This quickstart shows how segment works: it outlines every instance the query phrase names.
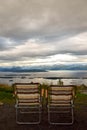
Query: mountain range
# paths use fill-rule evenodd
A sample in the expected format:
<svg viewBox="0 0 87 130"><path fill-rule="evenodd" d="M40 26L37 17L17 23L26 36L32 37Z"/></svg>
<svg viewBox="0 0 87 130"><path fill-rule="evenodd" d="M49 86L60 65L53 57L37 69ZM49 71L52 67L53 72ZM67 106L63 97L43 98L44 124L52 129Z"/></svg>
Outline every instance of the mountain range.
<svg viewBox="0 0 87 130"><path fill-rule="evenodd" d="M45 66L47 65L41 66L25 66L27 67L23 66L19 67L20 66L15 66L9 67L11 66L7 67L0 67L0 71L3 72L45 72L51 70L87 70L87 64L73 64L67 65L59 64L61 65L57 64L59 65L56 64L55 65L51 65Z"/></svg>

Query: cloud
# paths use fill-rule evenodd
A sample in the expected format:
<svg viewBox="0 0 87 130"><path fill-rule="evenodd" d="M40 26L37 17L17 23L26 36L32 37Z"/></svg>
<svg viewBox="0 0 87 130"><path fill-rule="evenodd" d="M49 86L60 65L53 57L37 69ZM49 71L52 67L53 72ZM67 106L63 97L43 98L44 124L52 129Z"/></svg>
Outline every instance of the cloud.
<svg viewBox="0 0 87 130"><path fill-rule="evenodd" d="M8 0L9 1L4 0L0 0L0 59L1 65L3 64L7 65L18 64L18 65L23 64L27 65L28 64L38 64L42 63L46 64L48 61L51 65L53 61L54 62L56 63L63 62L77 62L81 61L82 62L86 62L87 48L87 13L86 15L87 9L87 1L85 0L77 0L73 1L69 0L35 0L20 0Z"/></svg>
<svg viewBox="0 0 87 130"><path fill-rule="evenodd" d="M64 39L60 41L55 41L50 44L50 42L46 42L46 40L44 45L43 40L41 42L41 39L30 39L23 43L18 45L13 48L12 47L9 52L9 49L2 51L0 55L0 60L4 62L19 62L21 65L23 61L24 64L32 63L32 64L36 63L40 64L41 62L45 64L45 63L49 62L50 63L54 62L54 64L60 62L75 62L82 61L82 57L83 58L85 62L86 56L85 57L87 51L87 47L85 43L87 42L86 36L87 38L87 33L83 33L66 39ZM25 60L25 63L24 62Z"/></svg>
<svg viewBox="0 0 87 130"><path fill-rule="evenodd" d="M52 35L56 34L58 36L62 35L63 31L64 33L69 32L77 32L80 30L84 31L83 30L87 29L87 17L86 13L87 5L87 1L83 0L77 0L73 1L69 0L61 0L63 1L55 0L36 0L38 1L32 0L33 1L29 0L30 1L25 0L21 0L21 3L20 0L10 0L6 1L4 0L2 1L0 0L0 35L5 37L9 37L15 39L26 39L34 37L48 35Z"/></svg>

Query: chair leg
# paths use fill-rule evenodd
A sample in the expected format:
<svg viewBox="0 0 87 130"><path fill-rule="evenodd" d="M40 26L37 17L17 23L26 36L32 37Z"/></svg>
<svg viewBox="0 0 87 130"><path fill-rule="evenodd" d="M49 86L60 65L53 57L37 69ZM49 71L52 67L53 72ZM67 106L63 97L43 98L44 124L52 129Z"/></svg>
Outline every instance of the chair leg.
<svg viewBox="0 0 87 130"><path fill-rule="evenodd" d="M48 105L48 120L49 124L56 125L72 125L74 121L74 116L73 107L71 107L71 122L61 122L63 123L59 122L52 122L51 119L50 115L51 117L50 108Z"/></svg>
<svg viewBox="0 0 87 130"><path fill-rule="evenodd" d="M19 107L16 107L16 123L19 124L39 124L41 121L41 108L39 106L39 111L35 113L38 113L39 118L38 121L33 122L35 121L29 122L27 122L19 121L18 117L19 111L18 113ZM24 113L25 112L21 113L24 114ZM33 112L28 112L31 113Z"/></svg>

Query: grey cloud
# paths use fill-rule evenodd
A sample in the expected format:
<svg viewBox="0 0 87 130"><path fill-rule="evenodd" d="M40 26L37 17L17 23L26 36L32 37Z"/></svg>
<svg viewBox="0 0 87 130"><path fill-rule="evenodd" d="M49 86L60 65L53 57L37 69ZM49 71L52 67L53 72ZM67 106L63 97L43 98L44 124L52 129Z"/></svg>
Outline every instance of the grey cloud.
<svg viewBox="0 0 87 130"><path fill-rule="evenodd" d="M57 32L53 34L45 34L41 36L37 37L39 38L40 41L41 39L41 43L48 43L46 42L54 43L52 42L56 41L60 42L67 39L71 37L71 38L81 33L87 32L87 27L81 27L83 28L71 29L73 30L67 29L69 30L63 30L59 32Z"/></svg>
<svg viewBox="0 0 87 130"><path fill-rule="evenodd" d="M36 53L25 53L27 54L22 53L18 55L17 56L15 52L15 55L8 55L0 56L0 63L14 63L18 61L20 63L21 61L21 65L24 60L26 65L28 60L29 63L36 63L37 65L38 62L36 61L38 59L42 59L41 62L39 62L40 63L45 63L45 62L46 59L50 59L50 56L53 56L57 54L68 54L72 56L78 57L80 61L83 54L83 56L87 55L85 51L84 55L83 52L80 51L80 53L75 51L58 51L60 52L56 51L51 51L53 52L48 52L44 53L40 54L42 53L34 54ZM74 61L74 63L79 61L75 60L77 61L74 60L73 59L72 62ZM67 60L68 59L64 59L66 62ZM51 62L54 64L55 64L55 62ZM35 62L34 59L36 59ZM50 62L48 61L46 61L46 62ZM71 62L71 61L69 61L67 62ZM85 58L84 56L83 59ZM61 62L63 62L62 60Z"/></svg>
<svg viewBox="0 0 87 130"><path fill-rule="evenodd" d="M54 53L53 54L53 55L58 54L69 54L74 56L78 56L87 55L87 50L83 51L83 50L78 51L72 50L60 50L62 51L57 51Z"/></svg>
<svg viewBox="0 0 87 130"><path fill-rule="evenodd" d="M57 33L60 38L60 33L64 32L62 31L74 30L75 32L80 29L78 28L83 28L87 27L87 17L86 13L87 7L87 1L85 0L77 0L73 1L69 0L60 0L62 1L56 0L36 0L38 1L32 0L21 0L21 3L20 0L10 0L6 1L4 0L2 1L0 0L0 35L5 37L9 37L13 39L28 39L32 37L42 36L47 35L51 35L55 33ZM69 32L70 34L70 31Z"/></svg>
<svg viewBox="0 0 87 130"><path fill-rule="evenodd" d="M17 56L18 55L15 56L11 55L13 56L9 55L11 56L7 55L3 55L5 56L0 56L0 61L7 62L11 63L9 62L21 61L25 60L24 57L19 56L21 55Z"/></svg>
<svg viewBox="0 0 87 130"><path fill-rule="evenodd" d="M81 50L77 44L75 41L69 40L68 39L79 35L77 34L82 34L87 32L87 1L85 0L73 0L75 1L69 0L20 0L11 0L5 1L7 0L0 0L0 47L0 51L10 51L15 50L14 54L5 55L5 54L0 55L0 60L9 62L20 61L25 61L29 59L35 58L35 59L39 58L44 59L50 56L58 54L69 54L77 56L84 55L86 55L87 49L86 44ZM39 40L35 42L40 45L37 49L39 49L37 51L32 48L31 50L23 52L21 49L21 52L17 54L16 51L17 46L19 46L19 52L20 50L20 45L25 45L25 43L30 39L37 39ZM52 43L54 48L52 50ZM8 37L10 41L9 43L8 41ZM30 45L33 43L29 43ZM41 46L43 45L45 45L46 46Z"/></svg>
<svg viewBox="0 0 87 130"><path fill-rule="evenodd" d="M10 40L3 38L0 37L0 51L3 51L7 49L8 50L12 49L14 47L13 42L11 45Z"/></svg>
<svg viewBox="0 0 87 130"><path fill-rule="evenodd" d="M66 51L63 53L69 53L76 56L83 56L87 55L87 50L83 51L84 50L77 51L71 50L73 51Z"/></svg>

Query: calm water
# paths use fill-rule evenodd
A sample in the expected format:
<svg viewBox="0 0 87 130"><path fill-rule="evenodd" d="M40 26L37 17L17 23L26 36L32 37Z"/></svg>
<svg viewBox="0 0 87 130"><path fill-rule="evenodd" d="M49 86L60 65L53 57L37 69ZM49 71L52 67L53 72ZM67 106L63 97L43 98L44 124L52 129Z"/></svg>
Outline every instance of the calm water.
<svg viewBox="0 0 87 130"><path fill-rule="evenodd" d="M61 78L65 85L70 84L76 84L78 85L83 84L87 85L87 71L49 71L47 72L36 72L20 73L4 72L0 72L0 83L11 84L21 82L21 83L26 82L26 83L33 82L45 83L50 84L57 84L59 79L60 78Z"/></svg>

